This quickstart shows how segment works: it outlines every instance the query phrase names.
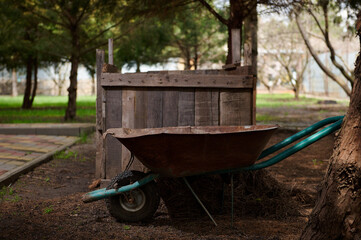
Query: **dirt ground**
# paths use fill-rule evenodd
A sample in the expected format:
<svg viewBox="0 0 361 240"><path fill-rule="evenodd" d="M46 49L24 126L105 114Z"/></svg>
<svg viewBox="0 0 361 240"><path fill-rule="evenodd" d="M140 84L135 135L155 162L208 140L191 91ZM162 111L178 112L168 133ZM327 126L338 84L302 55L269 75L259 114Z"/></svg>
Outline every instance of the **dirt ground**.
<svg viewBox="0 0 361 240"><path fill-rule="evenodd" d="M129 224L116 222L109 214L103 200L84 205L80 197L87 191L94 178L95 145L92 138L85 144L79 144L72 147L66 153L22 176L12 185L6 189L2 189L2 194L7 193L0 200L0 239L259 239L297 239L306 223L307 218L313 207L316 194L316 189L323 177L333 147L334 135L327 137L298 153L258 174L261 179L265 174L265 182L256 183L254 188L236 189L235 194L235 216L233 229L231 225L229 191L226 195L226 200L224 213L213 216L219 227L214 226L208 217L172 219L168 216L166 208L162 202L153 220L147 223ZM278 131L271 140L270 144L280 141L293 133L289 131ZM268 190L256 191L257 185L262 188L262 185L268 185Z"/></svg>

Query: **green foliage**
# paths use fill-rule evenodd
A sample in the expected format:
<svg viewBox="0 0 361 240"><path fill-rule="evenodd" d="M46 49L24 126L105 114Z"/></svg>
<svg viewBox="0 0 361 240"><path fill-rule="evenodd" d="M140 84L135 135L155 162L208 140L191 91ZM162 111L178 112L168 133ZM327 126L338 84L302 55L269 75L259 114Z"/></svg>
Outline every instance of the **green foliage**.
<svg viewBox="0 0 361 240"><path fill-rule="evenodd" d="M66 159L71 159L75 161L84 162L88 161L86 160L88 159L83 156L78 154L78 152L67 150L62 150L64 151L57 152L54 156L54 158L59 159L68 160Z"/></svg>
<svg viewBox="0 0 361 240"><path fill-rule="evenodd" d="M312 159L312 162L314 166L323 164L324 162L322 160Z"/></svg>
<svg viewBox="0 0 361 240"><path fill-rule="evenodd" d="M180 58L184 60L185 69L195 69L205 62L225 62L225 52L224 48L227 38L226 27L217 20L203 7L198 3L193 3L182 0L170 1L158 0L150 2L146 0L137 1L131 0L121 10L122 16L130 22L128 24L132 29L122 41L118 49L116 49L116 57L115 61L118 66L127 66L128 68L136 66L138 72L140 64L146 64L163 63L172 58Z"/></svg>
<svg viewBox="0 0 361 240"><path fill-rule="evenodd" d="M17 195L12 187L7 187L5 186L0 189L0 202L4 201L17 202L21 200L20 196Z"/></svg>
<svg viewBox="0 0 361 240"><path fill-rule="evenodd" d="M151 18L146 21L138 19L128 24L134 29L130 33L126 35L119 46L115 49L115 60L117 65L121 66L125 65L129 68L136 66L138 73L140 70L140 64L146 64L150 65L153 64L166 62L170 56L165 50L166 46L170 44L170 36L171 26L166 22L161 22L155 18Z"/></svg>
<svg viewBox="0 0 361 240"><path fill-rule="evenodd" d="M84 132L82 133L81 133L80 137L80 141L79 139L80 143L84 143L83 144L88 142L88 136L90 136L86 133Z"/></svg>
<svg viewBox="0 0 361 240"><path fill-rule="evenodd" d="M45 214L43 215L48 214L54 211L53 206L51 205L47 207L46 206L43 210L43 214Z"/></svg>
<svg viewBox="0 0 361 240"><path fill-rule="evenodd" d="M132 228L128 225L123 225L123 229L126 230L130 230Z"/></svg>
<svg viewBox="0 0 361 240"><path fill-rule="evenodd" d="M55 154L54 157L54 158L61 159L66 159L73 158L71 157L77 158L78 154L79 153L67 150L62 150L64 151L61 151Z"/></svg>
<svg viewBox="0 0 361 240"><path fill-rule="evenodd" d="M177 49L176 55L181 56L184 60L185 69L197 69L199 65L208 62L225 62L225 57L226 53L224 48L227 38L227 30L225 26L218 21L204 8L196 4L189 4L176 13L173 23L174 28L172 35L173 47Z"/></svg>

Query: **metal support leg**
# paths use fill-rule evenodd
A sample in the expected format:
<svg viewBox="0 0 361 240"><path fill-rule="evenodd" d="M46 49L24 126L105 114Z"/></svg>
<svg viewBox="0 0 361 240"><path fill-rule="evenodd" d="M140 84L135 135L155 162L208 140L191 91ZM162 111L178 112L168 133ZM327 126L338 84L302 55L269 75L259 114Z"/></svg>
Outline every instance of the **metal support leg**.
<svg viewBox="0 0 361 240"><path fill-rule="evenodd" d="M234 217L234 184L233 179L234 175L232 172L231 177L231 226L233 229Z"/></svg>
<svg viewBox="0 0 361 240"><path fill-rule="evenodd" d="M225 200L224 202L225 196L225 190L226 184L227 183L223 182L222 187L222 194L221 198L222 196L221 205L221 212L219 213L223 213L224 209L224 204Z"/></svg>
<svg viewBox="0 0 361 240"><path fill-rule="evenodd" d="M203 209L207 214L212 221L215 225L216 227L217 225L217 224L209 212L198 197L194 191L185 177L183 177L183 179L185 183L192 193L193 195L196 199Z"/></svg>

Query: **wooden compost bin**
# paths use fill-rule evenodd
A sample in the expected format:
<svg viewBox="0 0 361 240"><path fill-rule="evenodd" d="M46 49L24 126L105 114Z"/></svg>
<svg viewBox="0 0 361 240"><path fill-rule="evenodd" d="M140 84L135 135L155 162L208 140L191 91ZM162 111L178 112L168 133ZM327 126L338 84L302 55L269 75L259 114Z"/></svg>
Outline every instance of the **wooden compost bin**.
<svg viewBox="0 0 361 240"><path fill-rule="evenodd" d="M251 67L238 67L231 70L160 71L156 72L122 74L118 73L100 73L100 67L98 67L97 120L97 146L96 175L103 179L110 179L125 169L130 157L129 151L117 140L109 135L104 141L101 137L103 132L110 128L154 128L174 126L237 125L248 125L255 124L255 87L256 79L251 73ZM145 167L138 161L134 161L131 169L146 171ZM100 62L104 61L104 52L99 52L98 57Z"/></svg>

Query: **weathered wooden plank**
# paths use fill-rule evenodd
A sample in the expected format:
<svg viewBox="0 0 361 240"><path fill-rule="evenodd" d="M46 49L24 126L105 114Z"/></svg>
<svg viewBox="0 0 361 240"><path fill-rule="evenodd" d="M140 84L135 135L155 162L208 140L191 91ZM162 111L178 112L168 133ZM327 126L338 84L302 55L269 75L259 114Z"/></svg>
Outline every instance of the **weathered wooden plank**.
<svg viewBox="0 0 361 240"><path fill-rule="evenodd" d="M163 98L162 100L163 104L163 108L162 115L163 113L162 122L162 127L178 126L178 109L179 103L178 105L179 99L179 93L177 90L171 89L165 89L165 91L163 91Z"/></svg>
<svg viewBox="0 0 361 240"><path fill-rule="evenodd" d="M252 123L251 109L252 109L252 90L241 90L243 91L235 90L222 90L220 93L220 125L251 125Z"/></svg>
<svg viewBox="0 0 361 240"><path fill-rule="evenodd" d="M146 128L146 121L147 123L146 116L146 103L147 89L143 88L133 88L135 92L135 107L134 126L132 127L137 128Z"/></svg>
<svg viewBox="0 0 361 240"><path fill-rule="evenodd" d="M178 94L178 101L179 99L178 106L178 126L194 126L195 124L195 93L194 89L186 88L182 89L178 89L179 93Z"/></svg>
<svg viewBox="0 0 361 240"><path fill-rule="evenodd" d="M219 107L219 93L220 95L219 89L215 90L216 89L212 89L211 92L212 95L211 100L211 112L212 116L211 125L219 125L219 114L220 116Z"/></svg>
<svg viewBox="0 0 361 240"><path fill-rule="evenodd" d="M102 98L103 90L101 84L101 78L102 66L104 62L104 51L102 50L97 49L96 52L96 77L97 81L96 86L97 91L96 96L96 153L95 174L96 178L105 178L105 158L103 158L104 154L103 151L104 151L103 147L102 128Z"/></svg>
<svg viewBox="0 0 361 240"><path fill-rule="evenodd" d="M111 128L122 127L122 90L119 88L114 88L110 89L106 89L105 94L106 92L106 117L105 115L106 123L106 129Z"/></svg>
<svg viewBox="0 0 361 240"><path fill-rule="evenodd" d="M146 128L147 119L146 112L147 89L143 88L132 88L135 92L135 100L134 104L135 108L134 117L134 124L133 128ZM135 170L139 171L146 172L147 170L143 164L136 158L135 158L130 170ZM128 158L123 160L127 162L128 163L130 155L130 153L127 149L127 153L129 153Z"/></svg>
<svg viewBox="0 0 361 240"><path fill-rule="evenodd" d="M101 130L102 128L102 96L103 90L101 84L101 78L102 68L104 61L104 50L101 50L97 49L96 52L96 73L97 83L96 87L97 91L96 98L96 128L97 130Z"/></svg>
<svg viewBox="0 0 361 240"><path fill-rule="evenodd" d="M196 89L195 92L195 124L196 126L219 125L219 92L218 90L206 89Z"/></svg>
<svg viewBox="0 0 361 240"><path fill-rule="evenodd" d="M225 75L207 74L200 75L188 74L162 74L144 73L130 74L108 73L102 73L102 86L117 86L140 87L186 87L209 88L253 88L252 80L253 76L249 75L233 75L229 74Z"/></svg>
<svg viewBox="0 0 361 240"><path fill-rule="evenodd" d="M134 128L135 126L135 109L136 95L136 91L133 89L123 89L122 94L122 113L123 111L122 118L122 127L127 128ZM121 144L122 153L121 156L121 171L124 171L129 161L131 154L129 150Z"/></svg>
<svg viewBox="0 0 361 240"><path fill-rule="evenodd" d="M146 100L146 113L147 111L146 120L147 120L146 125L147 128L157 128L162 127L163 119L162 121L163 113L163 103L162 105L163 96L162 92L159 88L155 88L153 89L147 89Z"/></svg>
<svg viewBox="0 0 361 240"><path fill-rule="evenodd" d="M106 99L105 112L105 119L106 129L113 128L122 127L122 103L121 105L122 97L122 90L119 88L114 88L110 89L106 89L105 92ZM122 151L120 142L116 139L111 136L107 137L105 142L106 144L106 177L111 178L118 174L121 168L121 157Z"/></svg>
<svg viewBox="0 0 361 240"><path fill-rule="evenodd" d="M122 162L121 164L122 151L120 142L115 138L111 136L107 136L105 139L105 153L106 151L105 159L106 163L105 167L106 171L105 177L108 179L112 179L114 177L119 173L120 173L121 167Z"/></svg>

